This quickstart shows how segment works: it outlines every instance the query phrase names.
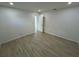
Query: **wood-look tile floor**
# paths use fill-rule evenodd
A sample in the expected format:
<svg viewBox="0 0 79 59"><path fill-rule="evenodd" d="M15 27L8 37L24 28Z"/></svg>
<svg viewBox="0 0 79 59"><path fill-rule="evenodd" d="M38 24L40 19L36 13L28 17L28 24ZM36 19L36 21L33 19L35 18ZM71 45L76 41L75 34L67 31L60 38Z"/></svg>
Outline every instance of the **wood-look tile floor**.
<svg viewBox="0 0 79 59"><path fill-rule="evenodd" d="M18 39L11 41L1 45L0 52L0 56L3 57L79 57L79 45L76 43L65 39L61 38L51 35L44 33L35 33L37 34L32 34Z"/></svg>

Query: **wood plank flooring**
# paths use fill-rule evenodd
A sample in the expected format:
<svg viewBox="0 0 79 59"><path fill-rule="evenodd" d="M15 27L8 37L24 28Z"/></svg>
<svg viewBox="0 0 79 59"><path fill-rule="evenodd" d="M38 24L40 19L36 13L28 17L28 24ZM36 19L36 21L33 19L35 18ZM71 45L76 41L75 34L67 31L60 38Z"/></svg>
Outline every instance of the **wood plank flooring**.
<svg viewBox="0 0 79 59"><path fill-rule="evenodd" d="M37 34L33 34L20 38L17 39L6 43L1 45L0 52L0 56L3 57L79 57L79 45L76 43L72 41L71 41L61 38L51 35L44 33L35 33Z"/></svg>

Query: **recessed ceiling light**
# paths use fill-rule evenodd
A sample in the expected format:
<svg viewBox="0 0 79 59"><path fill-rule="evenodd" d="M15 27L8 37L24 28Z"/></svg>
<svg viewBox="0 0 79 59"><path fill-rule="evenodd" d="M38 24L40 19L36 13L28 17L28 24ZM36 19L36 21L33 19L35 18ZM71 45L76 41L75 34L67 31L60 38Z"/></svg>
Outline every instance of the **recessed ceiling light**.
<svg viewBox="0 0 79 59"><path fill-rule="evenodd" d="M15 4L11 2L8 4L13 5Z"/></svg>
<svg viewBox="0 0 79 59"><path fill-rule="evenodd" d="M40 8L38 11L39 12L41 12Z"/></svg>
<svg viewBox="0 0 79 59"><path fill-rule="evenodd" d="M68 2L69 5L73 3L72 2Z"/></svg>

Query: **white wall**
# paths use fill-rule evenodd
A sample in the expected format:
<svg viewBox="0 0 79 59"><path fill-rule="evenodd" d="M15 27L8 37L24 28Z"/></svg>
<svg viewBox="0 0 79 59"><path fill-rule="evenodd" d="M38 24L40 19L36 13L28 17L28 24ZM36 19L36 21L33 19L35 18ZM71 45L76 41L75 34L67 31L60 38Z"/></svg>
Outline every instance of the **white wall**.
<svg viewBox="0 0 79 59"><path fill-rule="evenodd" d="M60 10L55 12L51 11L44 13L44 14L46 18L46 26L45 24L46 28L45 26L45 32L50 33L48 34L56 35L60 37L64 37L63 38L71 40L79 43L79 7L75 7L71 8L68 8Z"/></svg>
<svg viewBox="0 0 79 59"><path fill-rule="evenodd" d="M19 37L33 33L34 33L34 16L32 12L26 11L26 12L21 10L15 9L10 8L0 7L0 44L11 40L15 39Z"/></svg>

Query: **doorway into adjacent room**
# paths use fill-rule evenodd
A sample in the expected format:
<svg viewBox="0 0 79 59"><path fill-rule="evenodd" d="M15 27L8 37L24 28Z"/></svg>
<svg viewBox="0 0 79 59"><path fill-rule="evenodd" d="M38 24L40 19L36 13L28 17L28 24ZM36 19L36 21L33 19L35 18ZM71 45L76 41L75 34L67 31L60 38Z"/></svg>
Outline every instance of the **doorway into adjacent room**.
<svg viewBox="0 0 79 59"><path fill-rule="evenodd" d="M44 34L45 28L44 30L45 26L45 17L42 15L38 15L36 16L35 17L35 33L38 32L43 32Z"/></svg>
<svg viewBox="0 0 79 59"><path fill-rule="evenodd" d="M39 16L35 16L35 33L39 31Z"/></svg>

